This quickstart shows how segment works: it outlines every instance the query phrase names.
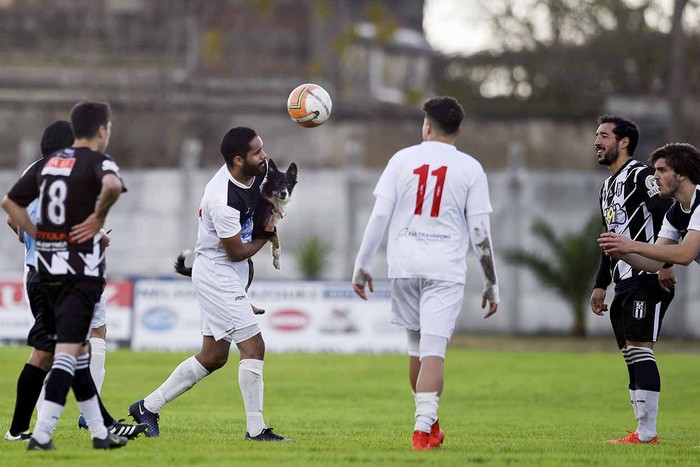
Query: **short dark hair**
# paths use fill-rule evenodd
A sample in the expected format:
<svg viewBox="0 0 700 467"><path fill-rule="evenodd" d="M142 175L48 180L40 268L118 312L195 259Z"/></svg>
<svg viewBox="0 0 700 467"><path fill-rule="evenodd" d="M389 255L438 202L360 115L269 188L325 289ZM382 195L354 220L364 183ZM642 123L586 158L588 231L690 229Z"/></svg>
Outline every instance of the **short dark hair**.
<svg viewBox="0 0 700 467"><path fill-rule="evenodd" d="M46 157L57 151L70 147L74 141L73 133L69 122L64 120L60 120L54 122L45 129L40 143L41 153L43 157Z"/></svg>
<svg viewBox="0 0 700 467"><path fill-rule="evenodd" d="M464 117L464 111L462 107L455 98L446 96L432 98L423 103L423 110L430 121L441 131L448 135L452 135L457 132Z"/></svg>
<svg viewBox="0 0 700 467"><path fill-rule="evenodd" d="M690 144L684 143L669 143L653 151L649 159L650 163L654 165L658 159L665 159L666 164L672 168L676 173L682 176L686 176L695 184L700 184L700 151Z"/></svg>
<svg viewBox="0 0 700 467"><path fill-rule="evenodd" d="M250 148L250 142L258 135L253 129L246 127L236 127L229 130L223 137L220 147L220 152L229 168L233 163L233 159L237 156L245 157Z"/></svg>
<svg viewBox="0 0 700 467"><path fill-rule="evenodd" d="M73 133L75 138L92 138L96 136L100 126L107 126L111 118L111 110L109 104L105 102L82 102L77 104L71 109L70 116Z"/></svg>
<svg viewBox="0 0 700 467"><path fill-rule="evenodd" d="M599 124L603 124L610 123L614 125L613 133L618 141L626 137L630 140L627 149L629 155L633 155L638 143L639 137L639 130L637 124L631 120L620 116L606 114L598 118Z"/></svg>

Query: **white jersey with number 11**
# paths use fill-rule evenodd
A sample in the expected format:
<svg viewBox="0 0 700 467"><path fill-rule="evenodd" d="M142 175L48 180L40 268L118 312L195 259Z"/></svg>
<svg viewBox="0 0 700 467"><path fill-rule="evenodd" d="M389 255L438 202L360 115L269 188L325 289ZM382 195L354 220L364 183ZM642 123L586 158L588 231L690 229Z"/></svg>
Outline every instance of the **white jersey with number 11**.
<svg viewBox="0 0 700 467"><path fill-rule="evenodd" d="M389 229L387 250L389 278L412 278L416 277L464 283L466 274L466 254L469 247L468 216L492 213L486 176L480 163L472 157L460 151L454 146L446 143L428 141L400 150L391 158L374 191L375 197L383 197L393 202L394 206Z"/></svg>

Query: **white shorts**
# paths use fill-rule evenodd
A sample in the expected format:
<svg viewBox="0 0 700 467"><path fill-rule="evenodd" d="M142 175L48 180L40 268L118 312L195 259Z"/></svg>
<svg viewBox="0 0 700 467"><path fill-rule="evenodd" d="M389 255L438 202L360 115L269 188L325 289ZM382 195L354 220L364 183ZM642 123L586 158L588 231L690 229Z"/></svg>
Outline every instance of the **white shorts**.
<svg viewBox="0 0 700 467"><path fill-rule="evenodd" d="M106 296L102 295L99 302L95 306L92 319L90 325L90 330L106 325L106 302L105 297Z"/></svg>
<svg viewBox="0 0 700 467"><path fill-rule="evenodd" d="M197 255L193 265L192 280L199 304L201 315L201 331L203 336L211 336L217 341L223 339L229 341L240 342L249 338L260 332L257 325L257 321L245 290L247 278L243 281L232 264L225 262L214 262L201 255Z"/></svg>
<svg viewBox="0 0 700 467"><path fill-rule="evenodd" d="M413 331L418 331L422 334L428 334L450 339L453 333L457 317L460 313L464 295L464 284L452 282L418 278L407 278L405 279L391 279L392 323Z"/></svg>

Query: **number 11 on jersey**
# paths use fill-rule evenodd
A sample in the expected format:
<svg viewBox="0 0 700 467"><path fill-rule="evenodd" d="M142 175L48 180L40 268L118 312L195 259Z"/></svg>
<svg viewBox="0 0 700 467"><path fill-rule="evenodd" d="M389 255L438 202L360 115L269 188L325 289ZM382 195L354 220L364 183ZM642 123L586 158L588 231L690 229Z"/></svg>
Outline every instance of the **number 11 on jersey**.
<svg viewBox="0 0 700 467"><path fill-rule="evenodd" d="M429 173L436 177L436 184L433 196L432 205L430 213L430 217L438 217L439 215L440 207L443 191L447 169L447 166L442 166L430 172L430 167L426 164L417 168L412 172L418 176L418 187L416 197L416 204L414 212L415 215L422 215L423 205L425 197Z"/></svg>

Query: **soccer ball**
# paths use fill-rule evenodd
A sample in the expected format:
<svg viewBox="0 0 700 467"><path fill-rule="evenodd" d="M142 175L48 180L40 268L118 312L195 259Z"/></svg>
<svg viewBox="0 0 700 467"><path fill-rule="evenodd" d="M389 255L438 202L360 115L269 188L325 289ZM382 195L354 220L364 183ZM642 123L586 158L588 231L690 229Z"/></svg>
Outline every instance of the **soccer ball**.
<svg viewBox="0 0 700 467"><path fill-rule="evenodd" d="M297 86L290 94L287 103L287 108L290 118L297 124L303 127L316 127L324 123L330 116L332 108L332 102L328 93L321 86L314 84L308 83Z"/></svg>

